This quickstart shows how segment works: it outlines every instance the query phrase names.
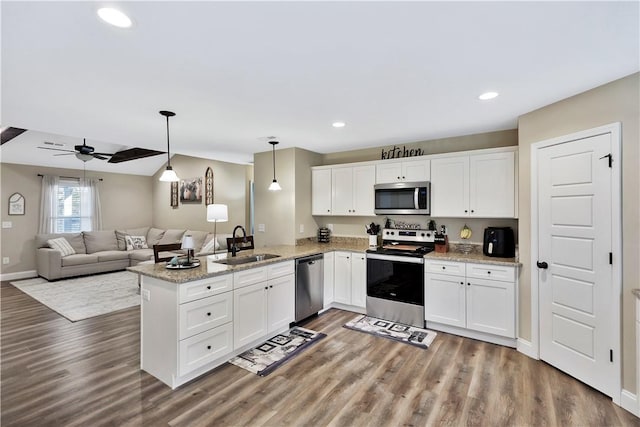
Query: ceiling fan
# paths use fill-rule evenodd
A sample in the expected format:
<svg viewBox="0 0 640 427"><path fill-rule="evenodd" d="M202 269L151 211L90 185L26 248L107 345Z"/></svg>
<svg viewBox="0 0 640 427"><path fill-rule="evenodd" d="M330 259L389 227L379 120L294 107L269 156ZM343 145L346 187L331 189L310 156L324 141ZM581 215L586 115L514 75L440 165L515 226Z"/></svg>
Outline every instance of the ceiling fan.
<svg viewBox="0 0 640 427"><path fill-rule="evenodd" d="M94 158L102 160L108 160L109 163L118 163L163 154L165 152L154 150L150 150L142 148L133 148L119 151L115 153L108 153L96 152L94 147L86 145L86 139L83 139L83 145L74 145L74 150L70 150L58 148L44 147L37 147L40 149L65 152L58 154L54 154L54 156L62 156L74 154L78 159L84 162L90 161ZM45 144L52 145L60 145L57 144L45 141Z"/></svg>

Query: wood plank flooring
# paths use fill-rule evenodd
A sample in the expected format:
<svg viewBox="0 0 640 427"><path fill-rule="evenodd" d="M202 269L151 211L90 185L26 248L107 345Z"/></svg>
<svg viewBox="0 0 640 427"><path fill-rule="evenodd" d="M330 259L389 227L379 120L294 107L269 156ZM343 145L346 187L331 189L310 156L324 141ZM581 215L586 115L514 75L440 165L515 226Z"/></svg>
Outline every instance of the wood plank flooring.
<svg viewBox="0 0 640 427"><path fill-rule="evenodd" d="M341 327L356 314L333 309L303 326L328 334L325 338L264 378L227 364L173 391L151 376L139 370L139 309L135 308L74 323L68 321L4 281L1 286L1 426L262 426L405 426L444 425L463 426L640 426L640 420L612 403L609 398L542 362L533 360L512 349L441 333L427 351Z"/></svg>

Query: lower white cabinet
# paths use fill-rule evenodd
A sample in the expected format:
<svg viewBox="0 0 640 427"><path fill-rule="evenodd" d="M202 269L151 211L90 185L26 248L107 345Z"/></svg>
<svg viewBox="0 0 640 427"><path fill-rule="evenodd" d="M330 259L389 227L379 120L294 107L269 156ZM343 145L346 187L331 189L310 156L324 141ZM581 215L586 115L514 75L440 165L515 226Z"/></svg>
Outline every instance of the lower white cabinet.
<svg viewBox="0 0 640 427"><path fill-rule="evenodd" d="M328 252L324 254L323 263L324 273L323 271L324 283L324 289L323 308L327 309L331 304L334 300L334 272L335 252Z"/></svg>
<svg viewBox="0 0 640 427"><path fill-rule="evenodd" d="M425 321L508 338L516 338L516 317L515 313L516 295L516 276L515 267L473 263L465 263L427 260L425 271Z"/></svg>
<svg viewBox="0 0 640 427"><path fill-rule="evenodd" d="M245 274L240 281L244 285L233 290L234 307L233 320L234 330L234 349L239 349L253 343L271 333L287 329L290 323L294 321L295 313L295 278L288 265L282 266L275 264L268 268L273 278L248 285L246 285ZM278 272L285 275L277 277Z"/></svg>
<svg viewBox="0 0 640 427"><path fill-rule="evenodd" d="M366 308L366 259L365 254L352 252L336 251L334 262L334 302L361 308Z"/></svg>

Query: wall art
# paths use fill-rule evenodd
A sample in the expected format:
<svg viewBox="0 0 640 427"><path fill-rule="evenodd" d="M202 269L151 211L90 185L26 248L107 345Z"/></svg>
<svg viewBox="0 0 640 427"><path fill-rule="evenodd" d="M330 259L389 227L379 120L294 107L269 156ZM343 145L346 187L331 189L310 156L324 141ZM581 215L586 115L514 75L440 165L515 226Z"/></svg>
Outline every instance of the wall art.
<svg viewBox="0 0 640 427"><path fill-rule="evenodd" d="M202 203L203 183L202 177L197 177L195 178L181 179L180 182L179 195L180 193L180 202L184 204L187 203Z"/></svg>
<svg viewBox="0 0 640 427"><path fill-rule="evenodd" d="M13 193L9 198L9 208L8 215L25 215L25 200L24 196L19 193Z"/></svg>
<svg viewBox="0 0 640 427"><path fill-rule="evenodd" d="M208 166L205 173L205 205L209 205L214 203L214 177L212 169Z"/></svg>
<svg viewBox="0 0 640 427"><path fill-rule="evenodd" d="M176 208L179 206L179 198L178 193L179 195L178 188L178 182L171 182L170 199L170 203L171 207Z"/></svg>

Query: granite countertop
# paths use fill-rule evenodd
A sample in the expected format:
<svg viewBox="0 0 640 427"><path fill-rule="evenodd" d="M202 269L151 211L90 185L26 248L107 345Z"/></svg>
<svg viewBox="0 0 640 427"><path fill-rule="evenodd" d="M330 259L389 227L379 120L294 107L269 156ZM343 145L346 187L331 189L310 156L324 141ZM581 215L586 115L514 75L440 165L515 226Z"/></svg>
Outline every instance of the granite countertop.
<svg viewBox="0 0 640 427"><path fill-rule="evenodd" d="M285 245L246 250L238 253L237 258L245 257L260 254L271 254L280 255L276 258L237 265L228 265L215 262L218 258L211 256L198 257L201 266L189 269L173 270L165 269L165 263L151 264L140 264L127 268L128 271L174 283L182 283L235 272L294 259L310 255L340 250L358 252L364 252L368 247L368 242L362 238L355 241L338 241L330 243L306 243L302 245ZM227 253L223 252L222 256L226 258Z"/></svg>
<svg viewBox="0 0 640 427"><path fill-rule="evenodd" d="M636 298L640 299L640 288L636 288L638 289L632 289L632 293L636 296Z"/></svg>
<svg viewBox="0 0 640 427"><path fill-rule="evenodd" d="M475 246L471 252L467 254L462 252L458 249L456 244L452 244L450 252L442 253L432 252L426 255L425 254L425 259L453 261L460 262L467 262L489 264L495 265L512 266L520 267L521 265L517 258L509 258L491 257L485 256L482 252L482 245L472 245Z"/></svg>

